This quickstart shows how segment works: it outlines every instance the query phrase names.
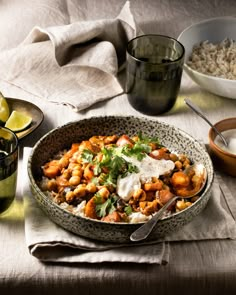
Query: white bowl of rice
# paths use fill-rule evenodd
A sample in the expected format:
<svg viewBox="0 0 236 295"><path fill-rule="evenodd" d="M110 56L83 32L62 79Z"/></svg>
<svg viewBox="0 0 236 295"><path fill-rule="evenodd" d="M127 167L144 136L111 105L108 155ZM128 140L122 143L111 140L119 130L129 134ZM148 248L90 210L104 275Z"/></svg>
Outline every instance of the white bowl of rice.
<svg viewBox="0 0 236 295"><path fill-rule="evenodd" d="M184 69L193 81L199 85L202 88L214 94L232 99L236 99L236 17L230 16L225 17L219 17L206 20L200 22L192 25L187 28L179 35L178 40L180 42L185 46L185 60Z"/></svg>

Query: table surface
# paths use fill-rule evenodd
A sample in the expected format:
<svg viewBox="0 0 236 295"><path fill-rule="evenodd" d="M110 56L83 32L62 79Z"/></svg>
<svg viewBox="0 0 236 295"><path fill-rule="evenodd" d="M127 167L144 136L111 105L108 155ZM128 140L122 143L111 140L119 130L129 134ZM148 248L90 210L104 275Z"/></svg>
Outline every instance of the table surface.
<svg viewBox="0 0 236 295"><path fill-rule="evenodd" d="M188 242L183 243L177 242L170 244L170 262L164 266L156 265L120 263L57 265L50 263L43 263L30 255L25 243L23 202L21 192L21 181L18 180L17 197L14 205L5 217L0 217L0 294L6 294L55 294L109 294L118 294L122 293L139 294L199 294L206 293L211 294L236 294L236 240L223 240ZM38 3L34 13L27 14L28 5L38 1L14 1L4 1L0 3L0 33L5 44L1 44L0 50L8 49L19 44L32 28L32 23L44 26L48 26L45 14L51 11L61 13L61 23L83 18L88 19L115 17L119 12L125 1L106 0L98 1L81 1L43 0ZM131 8L138 23L145 33L156 33L165 34L177 37L184 28L195 22L212 17L236 14L236 5L234 1L181 1L173 0L163 1L159 0L147 1L136 0L131 2ZM183 99L188 96L201 107L212 123L227 117L236 117L236 100L219 97L202 90L187 77L184 72L179 97L174 107L169 113L149 118L159 120L176 126L207 144L209 126L185 106ZM71 121L98 115L130 115L148 117L137 112L128 104L126 95L122 95L94 105L86 110L76 113L68 107L56 105L35 97L21 89L0 80L0 89L8 97L14 97L33 102L44 112L44 121L37 131L20 141L20 152L21 158L24 145L32 147L43 134L55 127ZM236 197L236 183L234 178L222 174L223 179L232 193ZM81 14L76 16L73 7L78 6L83 7L79 10ZM8 20L17 22L15 27L8 26ZM11 15L12 11L20 16L13 21ZM21 30L21 34L14 34L16 29ZM21 22L22 10L24 17ZM122 73L121 79L125 78Z"/></svg>

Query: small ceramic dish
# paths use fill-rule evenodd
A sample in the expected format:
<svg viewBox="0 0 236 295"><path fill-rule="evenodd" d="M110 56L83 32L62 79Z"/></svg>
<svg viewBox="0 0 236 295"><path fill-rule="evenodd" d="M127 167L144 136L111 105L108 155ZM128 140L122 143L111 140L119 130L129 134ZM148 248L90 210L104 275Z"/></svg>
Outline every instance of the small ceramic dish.
<svg viewBox="0 0 236 295"><path fill-rule="evenodd" d="M209 151L215 166L227 174L236 177L236 117L232 118L228 118L218 122L214 125L228 140L230 144L227 149L220 140L218 142L218 136L212 127L209 131Z"/></svg>
<svg viewBox="0 0 236 295"><path fill-rule="evenodd" d="M18 139L21 139L32 133L34 131L40 126L43 121L44 117L44 115L40 108L38 107L34 104L30 102L20 99L16 98L12 98L6 97L7 102L11 111L15 110L20 112L31 117L32 117L32 121L30 125L25 129L16 133Z"/></svg>

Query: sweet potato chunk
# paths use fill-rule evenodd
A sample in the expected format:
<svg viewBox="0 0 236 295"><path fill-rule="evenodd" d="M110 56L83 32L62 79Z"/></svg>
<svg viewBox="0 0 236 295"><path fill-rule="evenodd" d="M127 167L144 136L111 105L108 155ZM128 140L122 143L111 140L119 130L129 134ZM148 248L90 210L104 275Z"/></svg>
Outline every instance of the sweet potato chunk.
<svg viewBox="0 0 236 295"><path fill-rule="evenodd" d="M118 212L114 211L113 212L103 218L102 217L102 221L109 222L120 222L121 220L121 218Z"/></svg>
<svg viewBox="0 0 236 295"><path fill-rule="evenodd" d="M171 180L172 185L175 187L188 187L190 183L190 180L189 176L184 173L185 172L180 171L179 172L175 172L172 177Z"/></svg>
<svg viewBox="0 0 236 295"><path fill-rule="evenodd" d="M96 213L96 204L94 200L95 200L95 197L94 197L90 199L87 203L85 207L85 214L86 216L91 218L94 219L98 219L98 217Z"/></svg>

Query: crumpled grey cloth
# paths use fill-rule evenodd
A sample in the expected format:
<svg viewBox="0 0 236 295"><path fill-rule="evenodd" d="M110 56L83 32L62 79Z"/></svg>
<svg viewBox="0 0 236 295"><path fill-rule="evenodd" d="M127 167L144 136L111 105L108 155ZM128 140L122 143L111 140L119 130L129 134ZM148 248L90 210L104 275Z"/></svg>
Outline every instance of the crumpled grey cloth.
<svg viewBox="0 0 236 295"><path fill-rule="evenodd" d="M144 243L138 246L130 244L121 245L110 243L105 243L98 241L94 241L75 235L63 229L51 221L42 211L38 206L31 193L29 185L27 173L27 162L31 149L29 148L24 148L23 169L21 176L24 181L23 190L25 217L25 233L27 246L31 255L43 261L48 261L60 263L63 262L73 263L78 262L94 263L107 262L122 262L145 263L165 264L169 262L170 246L173 241L179 242L205 240L224 239L236 239L236 228L235 224L236 212L236 202L229 191L224 187L222 181L220 187L217 178L213 186L212 195L204 211L191 222L178 231L154 243ZM221 189L225 190L223 195ZM229 212L228 208L232 209Z"/></svg>
<svg viewBox="0 0 236 295"><path fill-rule="evenodd" d="M123 93L123 89L118 80L117 74L124 64L126 57L126 45L129 40L136 36L138 30L135 23L133 16L130 10L130 3L127 1L118 16L114 19L106 19L91 21L80 21L66 25L45 28L35 27L18 47L0 52L0 75L1 79L8 83L13 84L38 97L52 102L71 106L77 111L83 110L97 102L116 96Z"/></svg>

